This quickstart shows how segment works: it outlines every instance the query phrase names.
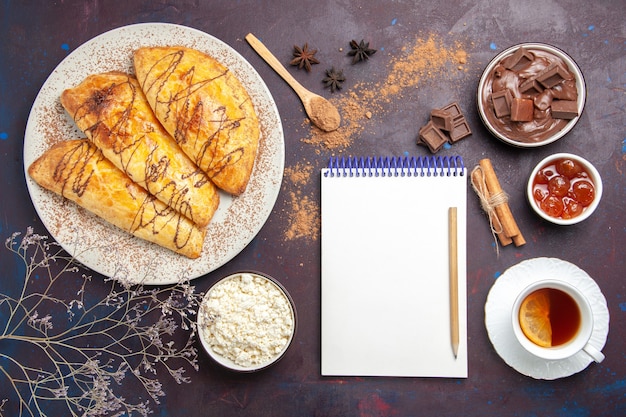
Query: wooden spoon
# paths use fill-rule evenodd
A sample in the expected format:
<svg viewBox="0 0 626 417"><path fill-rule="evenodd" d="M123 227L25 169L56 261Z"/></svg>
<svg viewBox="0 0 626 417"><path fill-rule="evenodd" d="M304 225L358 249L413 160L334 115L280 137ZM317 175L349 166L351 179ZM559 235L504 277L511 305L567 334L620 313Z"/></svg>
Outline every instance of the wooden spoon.
<svg viewBox="0 0 626 417"><path fill-rule="evenodd" d="M337 109L328 101L324 98L304 88L285 68L271 52L250 32L245 38L254 50L289 84L299 97L311 122L321 129L328 132L336 130L339 127L341 119Z"/></svg>

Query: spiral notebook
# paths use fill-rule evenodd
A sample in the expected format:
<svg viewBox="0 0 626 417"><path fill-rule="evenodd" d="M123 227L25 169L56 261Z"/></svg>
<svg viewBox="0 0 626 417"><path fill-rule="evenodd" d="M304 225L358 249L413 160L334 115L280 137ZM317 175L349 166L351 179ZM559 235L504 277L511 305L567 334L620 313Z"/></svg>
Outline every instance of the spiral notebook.
<svg viewBox="0 0 626 417"><path fill-rule="evenodd" d="M321 374L329 376L389 376L412 377L467 377L466 226L467 176L462 157L426 157L352 158L331 158L328 166L321 171ZM459 345L456 358L452 349L448 211L450 207L457 207Z"/></svg>

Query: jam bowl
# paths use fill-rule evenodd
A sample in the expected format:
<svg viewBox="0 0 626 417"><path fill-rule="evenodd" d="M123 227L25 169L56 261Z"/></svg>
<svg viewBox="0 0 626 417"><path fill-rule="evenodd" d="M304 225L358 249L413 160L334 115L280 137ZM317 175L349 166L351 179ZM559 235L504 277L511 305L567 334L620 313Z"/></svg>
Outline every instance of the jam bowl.
<svg viewBox="0 0 626 417"><path fill-rule="evenodd" d="M587 160L579 156L569 153L556 153L545 158L539 162L531 172L527 185L527 199L533 210L542 218L557 225L570 225L578 223L588 218L596 209L601 199L603 189L601 177L596 168Z"/></svg>
<svg viewBox="0 0 626 417"><path fill-rule="evenodd" d="M258 272L244 271L232 274L219 280L206 292L199 307L197 321L198 334L202 345L210 357L221 366L236 372L254 372L264 369L277 362L283 357L294 339L296 328L296 311L292 298L284 287L276 279Z"/></svg>
<svg viewBox="0 0 626 417"><path fill-rule="evenodd" d="M583 111L586 99L586 87L583 75L575 61L564 52L553 46L540 43L523 43L506 49L493 58L484 71L479 82L477 92L477 104L480 118L490 133L503 142L520 148L532 148L546 145L554 142L566 135L577 123Z"/></svg>

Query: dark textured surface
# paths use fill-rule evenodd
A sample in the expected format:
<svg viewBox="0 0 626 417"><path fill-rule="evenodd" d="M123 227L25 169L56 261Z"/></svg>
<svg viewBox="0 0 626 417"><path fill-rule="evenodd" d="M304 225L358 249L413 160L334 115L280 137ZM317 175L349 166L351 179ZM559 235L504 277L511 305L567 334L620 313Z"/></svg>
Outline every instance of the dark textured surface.
<svg viewBox="0 0 626 417"><path fill-rule="evenodd" d="M0 167L4 194L0 202L0 234L3 239L32 225L38 233L46 233L33 208L26 188L22 158L24 129L33 100L49 74L68 53L91 38L113 28L138 22L171 22L196 28L218 37L243 55L262 76L276 101L284 125L287 170L309 163L315 168L308 182L296 185L286 177L272 214L260 233L243 252L222 268L194 281L199 291L234 270L255 269L277 277L292 293L300 318L297 339L285 358L274 367L254 375L235 375L218 368L200 351L200 371L191 373L192 384L179 385L163 376L165 396L153 415L174 416L408 416L412 415L465 416L616 416L626 414L626 299L624 254L626 218L626 125L626 31L623 1L534 0L525 2L475 1L298 1L70 1L40 2L3 1L0 7ZM448 77L427 80L394 99L386 111L375 115L359 138L340 151L346 154L428 154L427 148L415 146L417 133L431 109L457 100L465 112L474 135L441 152L461 154L469 167L486 157L492 160L528 243L524 247L504 247L497 258L485 218L474 195L468 192L468 304L469 378L460 380L397 378L321 378L320 373L320 241L317 235L284 240L293 214L292 193L319 203L318 170L337 150L306 142L309 127L303 125L304 112L294 93L242 39L249 32L255 33L282 62L288 62L293 44L310 43L322 63L310 73L289 68L299 81L315 92L334 99L349 94L359 81L382 82L391 59L416 40L435 35L451 46L457 43L469 54L462 71L452 67ZM484 326L484 305L489 289L500 274L519 261L539 256L557 257L575 263L597 281L607 300L611 318L605 361L568 378L552 381L530 379L507 366L493 349ZM580 66L588 86L587 105L579 123L565 138L544 148L523 151L501 143L487 133L475 110L475 91L482 69L497 52L520 42L545 42L565 50ZM548 225L532 213L523 195L528 173L541 158L555 152L574 152L593 162L604 179L604 197L597 212L581 225L565 228ZM379 50L367 63L351 66L345 54L351 39L366 39ZM0 250L0 291L20 284L21 273L10 253ZM332 64L345 68L348 79L340 92L332 94L321 83L324 70ZM127 397L137 388L128 387Z"/></svg>

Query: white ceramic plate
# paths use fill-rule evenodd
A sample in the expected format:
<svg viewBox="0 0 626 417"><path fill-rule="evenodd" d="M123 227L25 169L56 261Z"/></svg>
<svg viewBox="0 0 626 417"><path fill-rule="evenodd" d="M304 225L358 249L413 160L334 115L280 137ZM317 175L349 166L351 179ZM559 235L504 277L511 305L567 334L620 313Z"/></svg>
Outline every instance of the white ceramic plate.
<svg viewBox="0 0 626 417"><path fill-rule="evenodd" d="M277 107L266 85L251 65L231 47L212 36L195 29L171 24L157 23L145 23L118 28L102 34L80 46L61 62L45 82L34 102L26 127L24 147L24 170L51 145L62 140L84 137L60 104L59 97L64 89L75 86L90 74L113 70L132 72L132 51L142 46L181 45L197 49L211 55L234 72L250 94L261 123L261 137L259 151L247 190L239 197L222 194L220 205L209 227L201 257L193 260L132 236L89 213L76 205L40 187L26 175L29 192L36 210L49 232L69 253L86 266L103 275L133 282L155 285L176 283L184 279L193 279L213 271L239 254L256 235L264 224L272 210L280 190L284 167L284 136Z"/></svg>
<svg viewBox="0 0 626 417"><path fill-rule="evenodd" d="M609 313L606 300L597 284L589 275L574 264L555 258L534 258L519 263L506 270L496 281L489 292L485 308L485 322L489 337L496 351L507 364L521 373L536 379L551 380L569 376L583 370L594 360L582 351L567 359L550 361L537 358L526 351L515 338L511 321L511 310L517 294L533 282L549 278L555 278L567 281L576 286L589 299L594 317L594 326L590 343L599 350L603 348L607 339L609 328Z"/></svg>

